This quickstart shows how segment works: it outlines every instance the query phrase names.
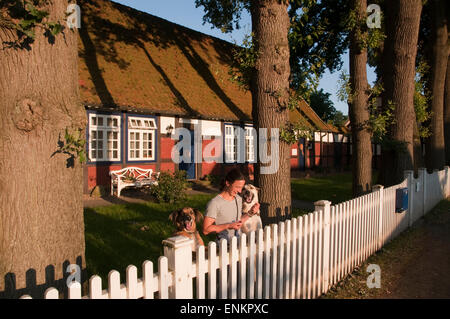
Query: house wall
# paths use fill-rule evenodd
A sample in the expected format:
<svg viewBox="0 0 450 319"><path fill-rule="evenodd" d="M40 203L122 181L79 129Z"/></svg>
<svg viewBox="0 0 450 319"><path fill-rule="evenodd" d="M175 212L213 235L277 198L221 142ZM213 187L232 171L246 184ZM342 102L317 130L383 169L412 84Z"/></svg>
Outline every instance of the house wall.
<svg viewBox="0 0 450 319"><path fill-rule="evenodd" d="M206 163L205 158L207 149L213 141L220 141L218 147L220 155L213 151L211 156L221 156L224 162L224 139L225 121L212 121L181 119L177 117L167 117L151 115L146 116L123 113L104 113L88 111L88 114L113 114L120 117L121 130L120 135L121 153L120 160L112 162L86 162L84 169L84 192L89 193L96 185L110 186L110 171L132 166L159 171L176 172L180 166L172 161L171 152L177 141L172 139L170 133L170 126L173 129L183 127L193 130L199 129L197 139L203 139L197 145L201 145L201 149L197 149L198 157L201 161L195 165L195 179L201 179L211 174L223 176L233 168L238 167L253 180L254 165L250 163L232 164L216 162ZM313 140L301 140L295 144L291 145L290 162L292 170L302 170L318 168L339 169L348 168L351 164L351 147L349 138L341 134L321 132L315 132ZM153 161L131 161L127 160L128 144L128 120L129 116L155 119L157 126L155 133L155 144L154 149L156 153ZM379 146L374 146L373 168L380 167L380 156L381 150ZM244 127L245 123L232 123ZM89 142L89 125L86 136Z"/></svg>
<svg viewBox="0 0 450 319"><path fill-rule="evenodd" d="M179 164L174 163L171 156L171 152L177 141L172 139L168 129L170 126L174 129L183 127L191 130L200 129L199 134L196 138L202 138L201 149L197 151L201 162L195 164L195 178L200 179L210 174L223 176L230 170L235 167L239 167L253 178L253 164L244 164L208 163L204 161L203 155L206 147L215 140L223 138L224 122L218 121L211 121L193 120L176 117L167 117L151 115L139 115L124 113L112 113L88 111L88 114L106 115L107 116L113 114L120 117L120 146L121 154L120 159L113 162L100 162L89 161L85 164L84 171L84 192L87 193L91 192L93 188L99 185L108 188L110 187L110 179L109 172L115 170L131 166L159 171L167 171L174 172L179 170ZM157 126L155 133L155 158L151 161L130 161L127 156L128 152L128 117L152 118L156 120ZM89 125L88 123L86 138L87 142L87 154L90 150L89 139ZM213 156L218 155L223 156L223 141L221 141L220 149L220 154L211 153Z"/></svg>

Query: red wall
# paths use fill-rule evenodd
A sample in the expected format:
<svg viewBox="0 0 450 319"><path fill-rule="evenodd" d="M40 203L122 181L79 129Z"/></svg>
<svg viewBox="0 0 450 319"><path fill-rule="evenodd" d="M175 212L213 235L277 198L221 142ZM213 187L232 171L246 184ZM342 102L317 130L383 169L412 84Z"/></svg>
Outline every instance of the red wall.
<svg viewBox="0 0 450 319"><path fill-rule="evenodd" d="M160 158L163 159L171 159L171 153L172 149L174 146L176 141L170 138L165 137L161 137L160 154Z"/></svg>

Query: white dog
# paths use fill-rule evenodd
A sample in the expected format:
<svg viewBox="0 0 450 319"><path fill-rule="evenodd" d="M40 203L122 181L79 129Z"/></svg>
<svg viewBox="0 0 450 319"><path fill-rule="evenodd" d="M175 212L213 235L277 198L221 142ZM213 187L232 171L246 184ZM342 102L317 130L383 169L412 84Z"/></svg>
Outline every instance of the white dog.
<svg viewBox="0 0 450 319"><path fill-rule="evenodd" d="M262 229L262 222L260 216L260 212L258 208L258 211L252 214L249 213L250 209L258 202L258 192L259 188L255 187L256 186L250 184L246 184L243 189L242 193L243 203L242 208L243 206L243 213L250 215L250 218L243 224L241 229L243 233L248 234L253 231L258 231L256 230Z"/></svg>

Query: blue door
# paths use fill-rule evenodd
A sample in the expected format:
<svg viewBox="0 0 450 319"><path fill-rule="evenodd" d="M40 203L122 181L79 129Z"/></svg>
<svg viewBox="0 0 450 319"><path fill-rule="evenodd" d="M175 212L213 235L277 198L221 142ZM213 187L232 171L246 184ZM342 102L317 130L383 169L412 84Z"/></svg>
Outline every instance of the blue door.
<svg viewBox="0 0 450 319"><path fill-rule="evenodd" d="M305 171L305 139L300 137L298 145L299 146L298 150L299 152L298 157L299 165L299 169L303 171L304 169Z"/></svg>
<svg viewBox="0 0 450 319"><path fill-rule="evenodd" d="M180 162L179 167L180 170L182 170L186 171L186 178L189 179L194 179L196 178L195 167L194 158L195 150L194 135L194 131L190 130L191 144L190 142L191 146L190 150L189 150L182 148L180 152L180 156L183 156L184 152L188 152L191 154L186 154L190 159L190 163Z"/></svg>

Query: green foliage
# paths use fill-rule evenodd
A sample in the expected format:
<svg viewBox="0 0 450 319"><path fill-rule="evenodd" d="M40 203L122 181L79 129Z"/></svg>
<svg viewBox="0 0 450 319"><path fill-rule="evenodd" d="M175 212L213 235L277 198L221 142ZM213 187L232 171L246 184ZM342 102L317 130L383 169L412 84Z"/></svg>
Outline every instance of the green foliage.
<svg viewBox="0 0 450 319"><path fill-rule="evenodd" d="M221 176L211 174L207 174L209 175L206 175L206 179L210 182L212 186L216 187L220 187L221 182L222 178Z"/></svg>
<svg viewBox="0 0 450 319"><path fill-rule="evenodd" d="M151 188L151 193L155 198L159 202L171 203L175 203L183 200L187 197L185 192L187 188L186 172L181 170L174 173L168 172L161 172L158 181L158 185Z"/></svg>
<svg viewBox="0 0 450 319"><path fill-rule="evenodd" d="M80 163L85 163L87 158L85 148L86 140L82 139L83 133L83 129L78 129L77 136L73 135L66 127L64 137L65 141L60 145L60 152L71 155L74 158L78 158Z"/></svg>
<svg viewBox="0 0 450 319"><path fill-rule="evenodd" d="M427 78L429 75L430 67L425 60L421 60L418 64L416 71L415 87L414 98L414 105L416 117L419 129L419 136L423 138L431 137L431 132L429 120L431 119L432 113L429 109L429 105L431 94L427 88Z"/></svg>
<svg viewBox="0 0 450 319"><path fill-rule="evenodd" d="M2 4L0 8L5 9L9 16L9 19L4 16L0 18L1 25L17 30L18 39L14 42L7 42L6 44L13 48L30 49L30 44L33 43L36 37L36 29L42 29L44 35L48 38L50 43L53 43L55 36L64 31L64 26L58 21L48 21L49 12L41 7L49 4L49 0L24 0L26 1L14 0L16 1L11 1L7 4Z"/></svg>
<svg viewBox="0 0 450 319"><path fill-rule="evenodd" d="M290 0L289 17L290 15L291 23L289 34L290 56L292 87L309 102L310 96L318 88L319 80L327 68L332 72L341 68L342 64L341 56L348 47L347 33L342 22L344 20L348 5L347 1L325 0Z"/></svg>
<svg viewBox="0 0 450 319"><path fill-rule="evenodd" d="M229 74L231 77L231 81L236 83L245 90L250 90L251 81L255 68L256 61L258 56L253 35L253 34L245 36L242 47L236 46L232 52L233 56L233 60L229 70Z"/></svg>
<svg viewBox="0 0 450 319"><path fill-rule="evenodd" d="M195 0L196 7L204 6L205 14L203 18L203 24L210 23L220 30L224 33L228 33L235 29L240 29L239 21L244 10L250 11L250 0Z"/></svg>
<svg viewBox="0 0 450 319"><path fill-rule="evenodd" d="M388 130L391 125L395 124L394 112L395 106L392 102L389 101L386 108L383 111L374 104L369 104L370 110L370 115L369 122L375 143L379 143L383 144L387 143L388 139Z"/></svg>
<svg viewBox="0 0 450 319"><path fill-rule="evenodd" d="M343 102L346 102L350 104L352 102L353 96L351 92L350 79L350 75L345 71L347 70L343 70L339 75L338 86L338 90L337 95L339 100Z"/></svg>
<svg viewBox="0 0 450 319"><path fill-rule="evenodd" d="M294 123L288 122L280 128L280 140L290 145L294 144L301 138L305 138L312 139L313 134L313 130L304 123L299 121Z"/></svg>
<svg viewBox="0 0 450 319"><path fill-rule="evenodd" d="M317 113L320 118L326 122L331 121L334 119L337 111L334 106L333 102L330 99L331 94L323 91L323 89L313 92L310 97L310 104L311 108Z"/></svg>
<svg viewBox="0 0 450 319"><path fill-rule="evenodd" d="M341 127L345 125L346 121L348 120L348 116L344 115L341 111L337 110L336 110L334 114L332 119L327 121L327 123L329 123L337 127Z"/></svg>
<svg viewBox="0 0 450 319"><path fill-rule="evenodd" d="M341 56L348 46L346 31L342 23L348 8L348 0L289 0L289 15L291 23L288 37L290 50L291 85L307 102L311 93L317 90L320 78L327 68L332 72L341 68L342 63ZM204 23L208 22L223 32L230 32L234 29L240 29L239 21L243 11L250 11L251 0L195 0L196 7L204 7L205 14L203 18ZM246 49L236 55L237 66L231 74L234 80L248 90L251 72L247 72L253 70L256 50L249 49L255 46L250 46L247 39L242 46Z"/></svg>

